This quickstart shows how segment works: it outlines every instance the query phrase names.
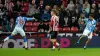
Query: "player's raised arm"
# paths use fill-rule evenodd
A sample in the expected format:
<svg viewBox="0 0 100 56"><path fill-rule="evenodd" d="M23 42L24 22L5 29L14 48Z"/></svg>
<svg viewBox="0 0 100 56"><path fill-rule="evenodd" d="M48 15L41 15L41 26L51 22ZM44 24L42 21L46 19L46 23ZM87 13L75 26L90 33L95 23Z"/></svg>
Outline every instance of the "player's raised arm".
<svg viewBox="0 0 100 56"><path fill-rule="evenodd" d="M87 22L89 19L90 18L84 18L83 21Z"/></svg>
<svg viewBox="0 0 100 56"><path fill-rule="evenodd" d="M25 17L23 18L27 21L30 21L36 19L34 17L32 18Z"/></svg>

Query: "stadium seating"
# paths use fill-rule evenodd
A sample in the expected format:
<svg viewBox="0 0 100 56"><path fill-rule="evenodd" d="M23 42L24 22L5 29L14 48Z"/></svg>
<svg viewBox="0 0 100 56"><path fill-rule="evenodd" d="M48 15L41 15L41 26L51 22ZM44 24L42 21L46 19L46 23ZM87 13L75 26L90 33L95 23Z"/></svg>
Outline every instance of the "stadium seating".
<svg viewBox="0 0 100 56"><path fill-rule="evenodd" d="M24 27L24 30L27 32L31 32L32 31L32 27Z"/></svg>
<svg viewBox="0 0 100 56"><path fill-rule="evenodd" d="M99 27L100 27L100 22L98 22L96 26Z"/></svg>
<svg viewBox="0 0 100 56"><path fill-rule="evenodd" d="M63 32L63 28L59 27L59 32Z"/></svg>
<svg viewBox="0 0 100 56"><path fill-rule="evenodd" d="M37 27L31 27L31 32L37 32Z"/></svg>
<svg viewBox="0 0 100 56"><path fill-rule="evenodd" d="M24 2L23 5L23 7L29 7L29 2Z"/></svg>
<svg viewBox="0 0 100 56"><path fill-rule="evenodd" d="M38 34L38 37L45 37L46 35L42 33Z"/></svg>
<svg viewBox="0 0 100 56"><path fill-rule="evenodd" d="M22 11L25 12L29 11L28 10L28 7L22 7Z"/></svg>
<svg viewBox="0 0 100 56"><path fill-rule="evenodd" d="M65 27L64 29L63 27L63 32L70 32L70 27Z"/></svg>
<svg viewBox="0 0 100 56"><path fill-rule="evenodd" d="M25 26L32 26L34 24L30 21L29 21L25 23Z"/></svg>
<svg viewBox="0 0 100 56"><path fill-rule="evenodd" d="M22 13L26 15L28 11L28 7L22 7Z"/></svg>
<svg viewBox="0 0 100 56"><path fill-rule="evenodd" d="M95 0L95 3L98 4L100 3L99 0Z"/></svg>
<svg viewBox="0 0 100 56"><path fill-rule="evenodd" d="M71 27L71 32L78 32L78 28L76 27Z"/></svg>
<svg viewBox="0 0 100 56"><path fill-rule="evenodd" d="M100 31L100 27L96 27L96 30L97 32Z"/></svg>
<svg viewBox="0 0 100 56"><path fill-rule="evenodd" d="M38 37L42 38L47 36L45 35L47 34L41 33L37 34L31 34L31 37L37 38Z"/></svg>
<svg viewBox="0 0 100 56"><path fill-rule="evenodd" d="M35 22L34 21L33 26L37 27L40 23L41 22Z"/></svg>
<svg viewBox="0 0 100 56"><path fill-rule="evenodd" d="M38 34L31 34L32 39L33 38L36 38Z"/></svg>

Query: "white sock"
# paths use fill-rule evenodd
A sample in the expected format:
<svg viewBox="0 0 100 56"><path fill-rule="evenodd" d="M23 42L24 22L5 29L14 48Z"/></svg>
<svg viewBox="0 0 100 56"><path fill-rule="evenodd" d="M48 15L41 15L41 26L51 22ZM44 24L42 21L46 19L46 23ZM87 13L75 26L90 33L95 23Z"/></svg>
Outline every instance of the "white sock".
<svg viewBox="0 0 100 56"><path fill-rule="evenodd" d="M55 49L55 46L53 46L53 49Z"/></svg>
<svg viewBox="0 0 100 56"><path fill-rule="evenodd" d="M26 49L27 47L27 42L24 42L24 45Z"/></svg>
<svg viewBox="0 0 100 56"><path fill-rule="evenodd" d="M59 43L56 42L56 45L59 46Z"/></svg>
<svg viewBox="0 0 100 56"><path fill-rule="evenodd" d="M10 39L8 38L10 37L8 37L4 39L4 42Z"/></svg>

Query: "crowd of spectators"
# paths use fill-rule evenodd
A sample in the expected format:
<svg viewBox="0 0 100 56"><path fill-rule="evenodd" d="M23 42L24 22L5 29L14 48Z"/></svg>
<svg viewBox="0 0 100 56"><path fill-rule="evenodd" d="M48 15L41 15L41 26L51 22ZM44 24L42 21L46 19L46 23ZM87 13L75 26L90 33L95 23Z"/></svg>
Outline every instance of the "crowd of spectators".
<svg viewBox="0 0 100 56"><path fill-rule="evenodd" d="M16 17L20 14L18 13L23 13L24 16L31 17L35 17L36 19L34 20L39 21L41 21L41 25L40 23L38 29L39 32L44 30L45 27L41 27L44 29L40 29L42 24L44 26L46 26L42 23L45 21L47 22L50 21L51 16L50 13L51 10L54 9L57 11L57 15L59 16L59 26L62 27L69 26L67 27L72 27L74 26L79 28L81 32L83 30L85 26L85 22L82 21L82 19L90 17L89 16L89 14L93 14L95 19L98 21L100 21L100 0L0 0L0 31L5 31L10 32L14 29Z"/></svg>

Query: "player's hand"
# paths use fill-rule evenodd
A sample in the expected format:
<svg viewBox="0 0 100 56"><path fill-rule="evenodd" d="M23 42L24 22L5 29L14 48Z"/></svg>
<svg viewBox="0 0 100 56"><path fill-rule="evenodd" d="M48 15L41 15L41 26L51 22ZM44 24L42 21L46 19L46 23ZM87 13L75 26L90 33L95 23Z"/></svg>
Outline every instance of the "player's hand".
<svg viewBox="0 0 100 56"><path fill-rule="evenodd" d="M33 19L34 20L35 20L34 16Z"/></svg>
<svg viewBox="0 0 100 56"><path fill-rule="evenodd" d="M90 36L90 33L87 35Z"/></svg>

